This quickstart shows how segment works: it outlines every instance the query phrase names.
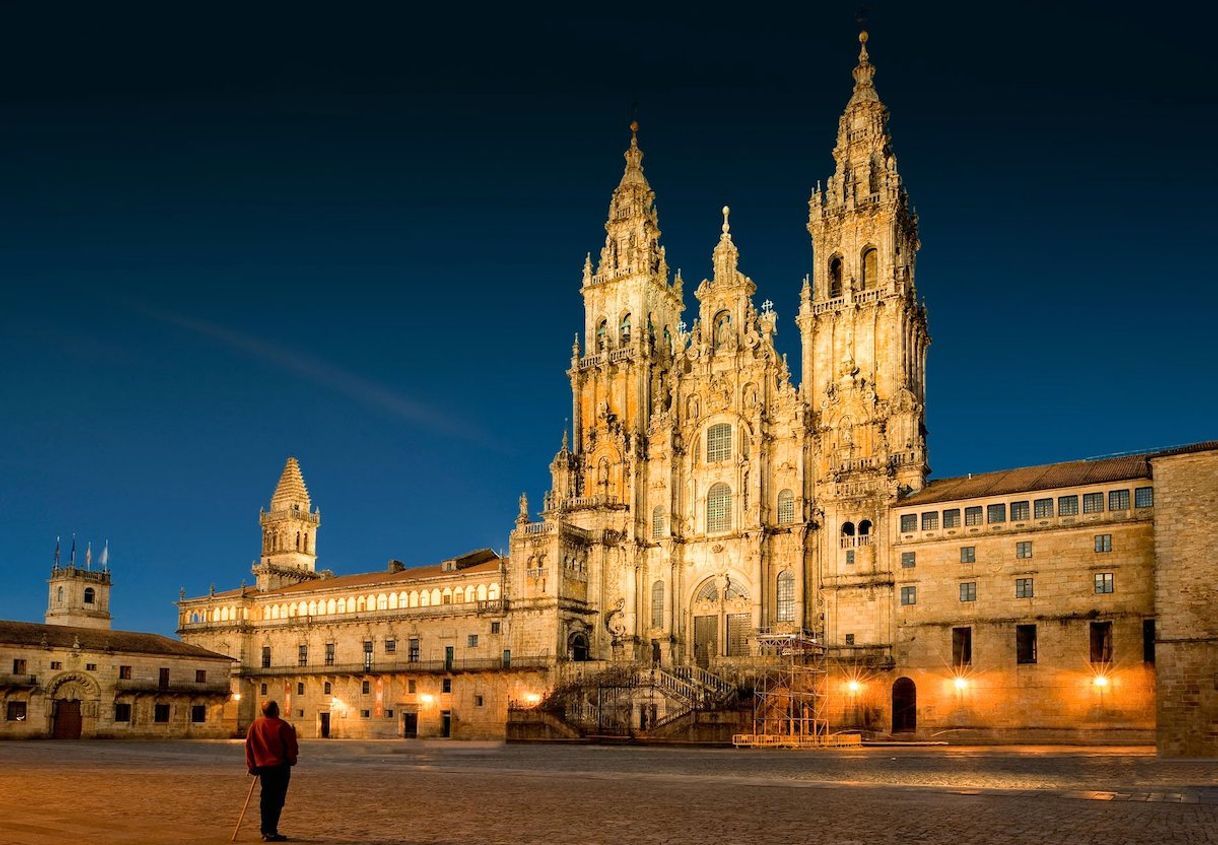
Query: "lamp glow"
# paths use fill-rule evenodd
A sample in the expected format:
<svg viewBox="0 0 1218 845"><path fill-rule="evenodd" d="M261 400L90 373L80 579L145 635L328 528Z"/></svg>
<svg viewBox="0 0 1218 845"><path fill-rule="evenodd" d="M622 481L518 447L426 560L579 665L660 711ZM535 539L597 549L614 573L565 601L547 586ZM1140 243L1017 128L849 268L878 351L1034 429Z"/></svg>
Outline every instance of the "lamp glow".
<svg viewBox="0 0 1218 845"><path fill-rule="evenodd" d="M1103 675L1096 675L1093 681L1094 685L1098 687L1103 688L1107 686L1109 682L1107 676Z"/></svg>
<svg viewBox="0 0 1218 845"><path fill-rule="evenodd" d="M540 702L541 698L540 694L536 693L527 693L524 697L525 702L529 704L537 704Z"/></svg>
<svg viewBox="0 0 1218 845"><path fill-rule="evenodd" d="M967 687L968 683L967 679L961 676L957 676L954 680L954 685L957 690L963 690Z"/></svg>
<svg viewBox="0 0 1218 845"><path fill-rule="evenodd" d="M847 684L847 690L852 694L857 694L861 688L861 684L856 680L851 679Z"/></svg>
<svg viewBox="0 0 1218 845"><path fill-rule="evenodd" d="M232 701L238 702L242 699L241 693L237 692L233 692L231 696Z"/></svg>
<svg viewBox="0 0 1218 845"><path fill-rule="evenodd" d="M433 695L425 693L420 696L420 700L425 704L431 704L435 700Z"/></svg>

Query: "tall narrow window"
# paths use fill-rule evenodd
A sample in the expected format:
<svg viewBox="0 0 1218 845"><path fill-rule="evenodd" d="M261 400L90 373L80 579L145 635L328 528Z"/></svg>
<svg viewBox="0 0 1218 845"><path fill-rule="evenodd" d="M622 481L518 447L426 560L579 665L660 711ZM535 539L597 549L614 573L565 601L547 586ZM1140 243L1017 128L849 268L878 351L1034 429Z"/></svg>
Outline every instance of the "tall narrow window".
<svg viewBox="0 0 1218 845"><path fill-rule="evenodd" d="M1155 646L1156 636L1154 619L1145 619L1143 622L1143 661L1148 664L1155 664Z"/></svg>
<svg viewBox="0 0 1218 845"><path fill-rule="evenodd" d="M628 313L621 318L619 335L621 347L629 344L631 339L631 315Z"/></svg>
<svg viewBox="0 0 1218 845"><path fill-rule="evenodd" d="M598 324L596 330L596 352L602 352L606 349L607 343L607 320L602 319Z"/></svg>
<svg viewBox="0 0 1218 845"><path fill-rule="evenodd" d="M658 505L653 508L652 515L652 529L653 539L658 539L664 536L666 523L665 516L665 510L662 505Z"/></svg>
<svg viewBox="0 0 1218 845"><path fill-rule="evenodd" d="M862 273L861 288L864 290L872 289L878 286L878 251L874 248L869 248L864 251L862 258Z"/></svg>
<svg viewBox="0 0 1218 845"><path fill-rule="evenodd" d="M1094 664L1111 663L1113 658L1112 624L1109 620L1105 622L1090 622L1090 662Z"/></svg>
<svg viewBox="0 0 1218 845"><path fill-rule="evenodd" d="M828 270L829 274L829 298L836 298L842 296L842 262L840 256L834 256L830 261Z"/></svg>
<svg viewBox="0 0 1218 845"><path fill-rule="evenodd" d="M298 646L298 666L308 666L308 647L305 643Z"/></svg>
<svg viewBox="0 0 1218 845"><path fill-rule="evenodd" d="M779 524L786 525L795 522L794 509L794 497L792 491L787 488L779 492L777 502L777 520Z"/></svg>
<svg viewBox="0 0 1218 845"><path fill-rule="evenodd" d="M793 622L795 617L795 581L793 573L788 570L779 574L777 582L777 621L785 623Z"/></svg>
<svg viewBox="0 0 1218 845"><path fill-rule="evenodd" d="M83 600L85 604L92 605L95 601L95 589L90 587L84 590L84 595Z"/></svg>
<svg viewBox="0 0 1218 845"><path fill-rule="evenodd" d="M707 445L706 458L708 462L716 462L728 460L731 456L732 426L727 423L719 423L709 427L707 431Z"/></svg>
<svg viewBox="0 0 1218 845"><path fill-rule="evenodd" d="M731 501L731 489L727 484L720 482L711 487L707 499L707 532L724 532L730 530L732 526Z"/></svg>
<svg viewBox="0 0 1218 845"><path fill-rule="evenodd" d="M263 646L261 649L261 668L269 668L271 665L271 646Z"/></svg>
<svg viewBox="0 0 1218 845"><path fill-rule="evenodd" d="M1037 626L1033 624L1022 624L1016 626L1016 648L1017 664L1035 664L1037 660Z"/></svg>
<svg viewBox="0 0 1218 845"><path fill-rule="evenodd" d="M651 626L654 628L662 628L664 620L664 586L663 581L658 580L653 583L651 594Z"/></svg>
<svg viewBox="0 0 1218 845"><path fill-rule="evenodd" d="M957 667L963 667L972 665L972 627L957 627L952 629L952 666Z"/></svg>

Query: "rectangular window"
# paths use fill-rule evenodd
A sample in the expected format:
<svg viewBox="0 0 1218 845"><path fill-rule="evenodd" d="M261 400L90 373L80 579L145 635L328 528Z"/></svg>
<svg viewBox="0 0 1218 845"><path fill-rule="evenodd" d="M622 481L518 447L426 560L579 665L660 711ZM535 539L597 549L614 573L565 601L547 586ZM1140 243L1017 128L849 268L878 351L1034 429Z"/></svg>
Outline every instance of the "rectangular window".
<svg viewBox="0 0 1218 845"><path fill-rule="evenodd" d="M373 653L373 641L363 641L363 653L369 655Z"/></svg>
<svg viewBox="0 0 1218 845"><path fill-rule="evenodd" d="M363 664L366 671L371 669L373 661L373 641L363 641Z"/></svg>
<svg viewBox="0 0 1218 845"><path fill-rule="evenodd" d="M299 709L296 711L298 717L303 718L305 713L304 709Z"/></svg>
<svg viewBox="0 0 1218 845"><path fill-rule="evenodd" d="M982 524L983 520L983 510L981 506L973 506L964 508L964 518L965 526L978 526Z"/></svg>
<svg viewBox="0 0 1218 845"><path fill-rule="evenodd" d="M987 507L987 522L991 524L1002 523L1006 522L1006 508L1005 504L992 504Z"/></svg>
<svg viewBox="0 0 1218 845"><path fill-rule="evenodd" d="M196 670L195 677L195 683L206 683L206 678L207 674L206 670L198 669L200 670Z"/></svg>
<svg viewBox="0 0 1218 845"><path fill-rule="evenodd" d="M475 696L475 706L480 707L484 706L484 699L483 695L479 694Z"/></svg>
<svg viewBox="0 0 1218 845"><path fill-rule="evenodd" d="M900 518L900 531L903 533L913 532L917 530L917 514L903 514Z"/></svg>
<svg viewBox="0 0 1218 845"><path fill-rule="evenodd" d="M261 668L269 668L271 665L271 646L263 646L261 650Z"/></svg>
<svg viewBox="0 0 1218 845"><path fill-rule="evenodd" d="M119 665L119 679L128 680L132 678L132 667L129 665Z"/></svg>
<svg viewBox="0 0 1218 845"><path fill-rule="evenodd" d="M361 683L361 693L365 695L370 694L370 681L364 679Z"/></svg>
<svg viewBox="0 0 1218 845"><path fill-rule="evenodd" d="M1058 498L1058 516L1073 516L1079 513L1078 495L1070 495L1068 496L1062 496Z"/></svg>
<svg viewBox="0 0 1218 845"><path fill-rule="evenodd" d="M1112 551L1112 534L1102 534L1094 536L1094 549L1096 553L1108 553Z"/></svg>
<svg viewBox="0 0 1218 845"><path fill-rule="evenodd" d="M442 693L452 693L452 679L447 677L442 680Z"/></svg>
<svg viewBox="0 0 1218 845"><path fill-rule="evenodd" d="M385 712L386 718L392 719L394 716L394 710L392 709L387 709Z"/></svg>
<svg viewBox="0 0 1218 845"><path fill-rule="evenodd" d="M510 668L511 664L511 649L504 649L502 653L502 668Z"/></svg>
<svg viewBox="0 0 1218 845"><path fill-rule="evenodd" d="M795 618L795 579L790 571L780 574L777 580L776 600L777 622L793 622Z"/></svg>
<svg viewBox="0 0 1218 845"><path fill-rule="evenodd" d="M939 512L926 512L921 515L921 527L923 531L934 530L938 529L939 517Z"/></svg>
<svg viewBox="0 0 1218 845"><path fill-rule="evenodd" d="M167 667L163 667L159 669L158 683L159 687L163 689L168 687L170 682L170 669Z"/></svg>
<svg viewBox="0 0 1218 845"><path fill-rule="evenodd" d="M1015 598L1030 598L1034 597L1034 580L1031 578L1017 578L1015 582Z"/></svg>
<svg viewBox="0 0 1218 845"><path fill-rule="evenodd" d="M957 627L952 629L952 666L957 667L971 666L972 662L972 627Z"/></svg>
<svg viewBox="0 0 1218 845"><path fill-rule="evenodd" d="M1108 509L1111 511L1121 511L1130 509L1130 492L1127 488L1123 490L1115 490L1109 491L1108 498Z"/></svg>
<svg viewBox="0 0 1218 845"><path fill-rule="evenodd" d="M901 552L901 566L904 568L912 568L916 566L916 552Z"/></svg>
<svg viewBox="0 0 1218 845"><path fill-rule="evenodd" d="M326 680L323 684L323 695L332 695L332 683Z"/></svg>
<svg viewBox="0 0 1218 845"><path fill-rule="evenodd" d="M1103 493L1088 493L1083 495L1083 513L1097 513L1104 511L1104 500Z"/></svg>
<svg viewBox="0 0 1218 845"><path fill-rule="evenodd" d="M1111 663L1113 658L1112 622L1090 622L1090 662L1094 664L1104 664Z"/></svg>
<svg viewBox="0 0 1218 845"><path fill-rule="evenodd" d="M325 643L324 662L326 666L333 666L335 662L336 643Z"/></svg>
<svg viewBox="0 0 1218 845"><path fill-rule="evenodd" d="M268 686L265 682L260 685L260 694L264 696L268 694Z"/></svg>
<svg viewBox="0 0 1218 845"><path fill-rule="evenodd" d="M154 723L168 723L170 719L170 705L158 703L154 705Z"/></svg>
<svg viewBox="0 0 1218 845"><path fill-rule="evenodd" d="M1049 518L1053 517L1054 513L1054 506L1052 498L1036 499L1033 504L1034 513L1034 517L1038 519Z"/></svg>
<svg viewBox="0 0 1218 845"><path fill-rule="evenodd" d="M974 546L966 546L964 547L960 547L960 563L974 563L976 559Z"/></svg>
<svg viewBox="0 0 1218 845"><path fill-rule="evenodd" d="M1143 622L1143 659L1144 663L1151 664L1155 664L1155 646L1156 636L1154 619L1145 619Z"/></svg>
<svg viewBox="0 0 1218 845"><path fill-rule="evenodd" d="M410 638L408 641L408 662L419 662L420 658L420 642L419 638Z"/></svg>
<svg viewBox="0 0 1218 845"><path fill-rule="evenodd" d="M943 511L943 526L945 529L950 528L956 528L960 526L961 514L959 509L952 509Z"/></svg>
<svg viewBox="0 0 1218 845"><path fill-rule="evenodd" d="M1011 502L1011 521L1018 521L1026 520L1030 518L1030 503L1026 501Z"/></svg>
<svg viewBox="0 0 1218 845"><path fill-rule="evenodd" d="M445 669L450 670L453 666L455 654L455 647L450 645L445 647Z"/></svg>
<svg viewBox="0 0 1218 845"><path fill-rule="evenodd" d="M724 422L710 427L707 432L707 462L713 462L724 461L731 457L732 435L732 427Z"/></svg>
<svg viewBox="0 0 1218 845"><path fill-rule="evenodd" d="M371 711L368 709L360 709L360 719L369 719L371 715Z"/></svg>
<svg viewBox="0 0 1218 845"><path fill-rule="evenodd" d="M407 683L408 689L408 694L416 694L417 690L417 682L413 679L409 679Z"/></svg>
<svg viewBox="0 0 1218 845"><path fill-rule="evenodd" d="M467 638L467 647L474 648L478 646L479 640L479 636L476 634L470 634Z"/></svg>
<svg viewBox="0 0 1218 845"><path fill-rule="evenodd" d="M95 672L97 668L97 664L93 663L86 663L85 667L87 671Z"/></svg>
<svg viewBox="0 0 1218 845"><path fill-rule="evenodd" d="M1136 508L1146 508L1153 507L1154 501L1154 492L1152 487L1142 487L1134 489L1134 504Z"/></svg>
<svg viewBox="0 0 1218 845"><path fill-rule="evenodd" d="M50 666L52 670L62 670L62 661L51 661Z"/></svg>
<svg viewBox="0 0 1218 845"><path fill-rule="evenodd" d="M116 702L114 706L114 722L119 723L129 723L131 720L131 703L122 703Z"/></svg>
<svg viewBox="0 0 1218 845"><path fill-rule="evenodd" d="M490 624L490 632L493 636L501 633L501 623L498 621L492 621Z"/></svg>
<svg viewBox="0 0 1218 845"><path fill-rule="evenodd" d="M18 658L19 659L14 659L12 664L13 668L12 674L17 675L22 675L27 674L27 660Z"/></svg>
<svg viewBox="0 0 1218 845"><path fill-rule="evenodd" d="M856 644L855 635L856 634L850 633L845 635L845 645L852 646Z"/></svg>
<svg viewBox="0 0 1218 845"><path fill-rule="evenodd" d="M297 695L305 695L305 686L303 682L297 682Z"/></svg>
<svg viewBox="0 0 1218 845"><path fill-rule="evenodd" d="M392 654L396 653L396 639L386 639L384 643L384 650L386 654Z"/></svg>
<svg viewBox="0 0 1218 845"><path fill-rule="evenodd" d="M27 717L27 702L21 701L8 701L6 711L6 719L9 721L25 721ZM123 705L129 710L130 705Z"/></svg>
<svg viewBox="0 0 1218 845"><path fill-rule="evenodd" d="M854 565L856 558L854 550L847 550L845 557L845 563L848 565Z"/></svg>
<svg viewBox="0 0 1218 845"><path fill-rule="evenodd" d="M1097 594L1109 594L1114 592L1114 573L1096 573L1094 576L1094 592Z"/></svg>
<svg viewBox="0 0 1218 845"><path fill-rule="evenodd" d="M1016 650L1017 664L1035 664L1037 660L1037 626L1033 624L1022 624L1016 626Z"/></svg>
<svg viewBox="0 0 1218 845"><path fill-rule="evenodd" d="M1032 541L1021 541L1016 543L1016 555L1017 559L1028 559L1032 558Z"/></svg>
<svg viewBox="0 0 1218 845"><path fill-rule="evenodd" d="M917 595L916 586L905 586L901 588L900 599L902 605L915 605Z"/></svg>
<svg viewBox="0 0 1218 845"><path fill-rule="evenodd" d="M303 644L298 646L298 666L304 667L308 665L308 646Z"/></svg>
<svg viewBox="0 0 1218 845"><path fill-rule="evenodd" d="M971 602L976 601L977 593L977 586L976 582L964 582L959 585L959 596L961 602Z"/></svg>
<svg viewBox="0 0 1218 845"><path fill-rule="evenodd" d="M191 710L191 723L206 723L206 705L192 705Z"/></svg>

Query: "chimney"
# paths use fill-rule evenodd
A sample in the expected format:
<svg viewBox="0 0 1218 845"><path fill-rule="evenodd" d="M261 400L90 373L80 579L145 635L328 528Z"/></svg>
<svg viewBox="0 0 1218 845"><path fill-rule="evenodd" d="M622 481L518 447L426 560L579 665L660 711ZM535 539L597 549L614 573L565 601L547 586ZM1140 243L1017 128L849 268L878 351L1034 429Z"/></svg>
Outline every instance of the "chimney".
<svg viewBox="0 0 1218 845"><path fill-rule="evenodd" d="M391 559L388 562L387 571L392 574L400 572L405 569L404 563L401 560Z"/></svg>

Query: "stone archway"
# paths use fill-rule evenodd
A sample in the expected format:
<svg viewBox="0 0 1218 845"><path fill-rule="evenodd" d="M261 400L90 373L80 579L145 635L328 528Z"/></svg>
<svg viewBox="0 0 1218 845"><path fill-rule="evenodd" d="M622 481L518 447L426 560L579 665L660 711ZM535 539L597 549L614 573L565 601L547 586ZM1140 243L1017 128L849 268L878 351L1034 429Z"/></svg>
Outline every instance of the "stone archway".
<svg viewBox="0 0 1218 845"><path fill-rule="evenodd" d="M917 695L915 682L907 677L900 677L894 683L892 689L892 733L916 732Z"/></svg>
<svg viewBox="0 0 1218 845"><path fill-rule="evenodd" d="M57 676L48 683L46 697L50 706L48 714L48 735L56 739L77 739L86 733L91 735L98 715L100 688L94 679L82 672L70 671ZM85 729L88 723L89 730Z"/></svg>
<svg viewBox="0 0 1218 845"><path fill-rule="evenodd" d="M750 592L743 580L733 573L724 573L704 580L695 588L690 605L690 629L693 633L692 644L692 656L697 665L707 668L714 659L720 657L746 656L748 652L748 636L752 628L752 605Z"/></svg>

